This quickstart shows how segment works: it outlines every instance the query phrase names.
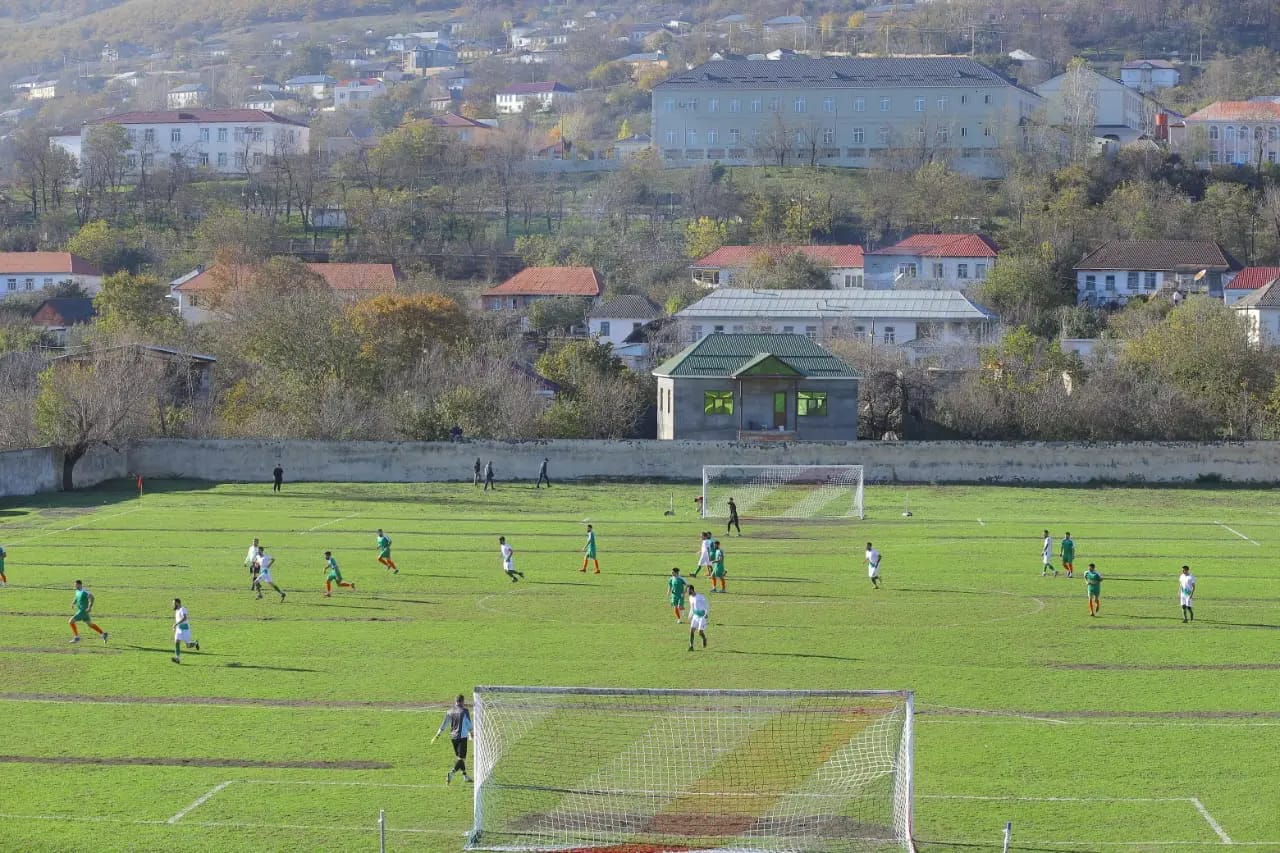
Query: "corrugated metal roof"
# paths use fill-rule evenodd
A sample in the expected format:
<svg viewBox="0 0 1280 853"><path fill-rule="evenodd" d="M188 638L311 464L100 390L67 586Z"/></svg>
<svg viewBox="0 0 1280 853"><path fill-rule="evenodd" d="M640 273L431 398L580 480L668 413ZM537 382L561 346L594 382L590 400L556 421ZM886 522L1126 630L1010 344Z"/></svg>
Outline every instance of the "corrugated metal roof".
<svg viewBox="0 0 1280 853"><path fill-rule="evenodd" d="M804 335L786 334L720 334L711 334L685 349L654 370L656 376L691 377L729 377L761 355L774 355L806 376L816 378L859 378L860 374L853 368L828 352Z"/></svg>
<svg viewBox="0 0 1280 853"><path fill-rule="evenodd" d="M1002 85L1015 86L1012 82L993 70L971 59L959 57L865 58L823 58L789 57L779 60L724 60L709 62L688 71L675 74L657 86L657 90L676 90L714 85L718 88L762 89L821 88L835 89L902 86L965 87Z"/></svg>
<svg viewBox="0 0 1280 853"><path fill-rule="evenodd" d="M682 319L738 317L780 319L848 316L867 319L884 318L929 320L978 321L995 319L993 314L970 300L958 291L934 290L759 290L720 288L677 314Z"/></svg>

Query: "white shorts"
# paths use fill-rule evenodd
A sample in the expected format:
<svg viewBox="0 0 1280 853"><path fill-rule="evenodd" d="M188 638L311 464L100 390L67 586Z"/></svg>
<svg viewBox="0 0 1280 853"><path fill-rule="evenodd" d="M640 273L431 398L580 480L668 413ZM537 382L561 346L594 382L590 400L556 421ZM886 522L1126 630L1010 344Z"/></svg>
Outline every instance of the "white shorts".
<svg viewBox="0 0 1280 853"><path fill-rule="evenodd" d="M709 558L700 558L698 564L699 567L704 567L709 568L713 565Z"/></svg>
<svg viewBox="0 0 1280 853"><path fill-rule="evenodd" d="M505 561L503 564L503 568L504 572L510 573L514 571L514 561Z"/></svg>
<svg viewBox="0 0 1280 853"><path fill-rule="evenodd" d="M175 626L174 637L175 642L179 642L188 643L192 642L192 636L190 628L182 629Z"/></svg>
<svg viewBox="0 0 1280 853"><path fill-rule="evenodd" d="M867 569L869 578L877 578L879 574L878 564L869 564Z"/></svg>
<svg viewBox="0 0 1280 853"><path fill-rule="evenodd" d="M1047 555L1042 555L1043 566L1048 566L1052 565L1052 558Z"/></svg>
<svg viewBox="0 0 1280 853"><path fill-rule="evenodd" d="M1184 607L1193 607L1193 595L1182 593L1180 596L1180 605Z"/></svg>
<svg viewBox="0 0 1280 853"><path fill-rule="evenodd" d="M707 616L691 616L689 622L690 630L705 630L707 626Z"/></svg>
<svg viewBox="0 0 1280 853"><path fill-rule="evenodd" d="M273 582L269 570L259 571L257 578L260 583L267 584L272 584Z"/></svg>

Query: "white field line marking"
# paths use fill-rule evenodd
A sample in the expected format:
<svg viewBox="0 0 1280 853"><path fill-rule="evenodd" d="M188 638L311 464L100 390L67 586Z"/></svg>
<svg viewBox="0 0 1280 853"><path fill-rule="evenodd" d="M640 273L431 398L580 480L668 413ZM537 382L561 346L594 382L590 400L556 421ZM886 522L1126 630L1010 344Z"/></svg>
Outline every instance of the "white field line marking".
<svg viewBox="0 0 1280 853"><path fill-rule="evenodd" d="M978 518L977 523L981 526L985 527L986 526L982 519Z"/></svg>
<svg viewBox="0 0 1280 853"><path fill-rule="evenodd" d="M114 518L140 511L143 507L138 506L125 511L104 516L94 515L76 524L63 528L59 528L53 529L24 538L12 543L11 546L24 544L34 540L59 533L68 532L84 526L92 522Z"/></svg>
<svg viewBox="0 0 1280 853"><path fill-rule="evenodd" d="M333 706L306 706L253 704L241 702L202 702L201 703L148 701L144 703L149 707L168 707L197 708L202 707L230 709L235 708L257 711L286 711L293 714L310 711L339 711L347 713L356 712L439 713L437 708L386 707L372 706L366 707L337 705ZM17 698L10 697L0 699L0 703L7 702L23 702L85 706L86 700L81 699ZM92 705L123 706L137 706L140 702L98 699L90 700Z"/></svg>
<svg viewBox="0 0 1280 853"><path fill-rule="evenodd" d="M1018 839L1017 844L1019 848L1051 847L1082 848L1089 849L1097 847L1131 847L1150 848L1184 846L1209 846L1223 844L1219 842L1173 840L1119 841L1093 841L1087 842L1077 841L1029 840ZM1231 842L1236 846L1248 846L1265 847L1278 845L1276 841L1264 842L1252 841L1248 842Z"/></svg>
<svg viewBox="0 0 1280 853"><path fill-rule="evenodd" d="M1085 803L1115 802L1130 803L1155 803L1168 802L1183 803L1188 802L1188 798L1182 797L1154 797L1150 798L1112 797L1061 797L1057 796L1039 797L1017 796L951 795L947 794L927 795L916 794L917 799L964 800L992 801L1027 802L1062 802Z"/></svg>
<svg viewBox="0 0 1280 853"><path fill-rule="evenodd" d="M1240 538L1250 542L1256 546L1260 547L1260 543L1219 521L1215 521L1214 523Z"/></svg>
<svg viewBox="0 0 1280 853"><path fill-rule="evenodd" d="M367 826L317 825L302 825L242 822L232 821L185 821L177 826L186 827L217 827L336 831L372 833L377 831L376 824ZM88 815L78 815L18 814L0 813L0 819L14 820L88 822L93 823L109 823L129 825L167 825L172 821L118 818ZM466 836L466 831L422 828L397 828L389 826L386 832L452 835Z"/></svg>
<svg viewBox="0 0 1280 853"><path fill-rule="evenodd" d="M452 786L437 783L429 784L386 783L355 781L322 781L245 779L236 781L239 784L291 785L314 786L341 786L391 788L426 789L440 789Z"/></svg>
<svg viewBox="0 0 1280 853"><path fill-rule="evenodd" d="M13 820L60 821L94 822L113 823L135 825L164 825L166 820L150 820L118 818L88 815L57 815L41 814L37 815L0 813L0 819Z"/></svg>
<svg viewBox="0 0 1280 853"><path fill-rule="evenodd" d="M1014 718L1020 720L1058 724L1067 724L1069 721L1033 715L1020 714L1015 712L982 709L966 708L931 704L920 706L920 711L916 715L917 720L922 714L927 718L929 708L944 711L958 711L976 715L975 719L1004 718Z"/></svg>
<svg viewBox="0 0 1280 853"><path fill-rule="evenodd" d="M914 724L986 724L991 723L1014 724L1027 724L1045 722L1064 725L1121 726L1215 727L1271 727L1280 726L1280 721L1205 721L1191 722L1172 720L1146 720L1126 718L1102 720L1091 718L1085 718L1066 720L1052 720L1043 718L1015 716L976 716L965 718L923 716L919 715L914 718Z"/></svg>
<svg viewBox="0 0 1280 853"><path fill-rule="evenodd" d="M218 784L167 820L167 824L177 824L181 819L194 810L199 807L233 783L234 780L228 780Z"/></svg>
<svg viewBox="0 0 1280 853"><path fill-rule="evenodd" d="M321 523L303 532L309 533L319 529L338 522L356 517L360 514L358 512L332 519Z"/></svg>
<svg viewBox="0 0 1280 853"><path fill-rule="evenodd" d="M1230 837L1225 832L1221 826L1208 811L1199 799L1191 796L1190 801L1193 806L1219 838L1223 844L1230 845L1234 843Z"/></svg>

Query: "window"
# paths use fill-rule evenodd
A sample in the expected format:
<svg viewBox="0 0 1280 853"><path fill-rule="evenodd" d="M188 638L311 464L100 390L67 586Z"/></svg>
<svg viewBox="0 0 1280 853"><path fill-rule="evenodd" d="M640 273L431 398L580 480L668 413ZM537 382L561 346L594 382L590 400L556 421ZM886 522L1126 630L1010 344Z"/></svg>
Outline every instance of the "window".
<svg viewBox="0 0 1280 853"><path fill-rule="evenodd" d="M739 113L741 104L740 99L734 99L729 100L729 113Z"/></svg>
<svg viewBox="0 0 1280 853"><path fill-rule="evenodd" d="M686 147L692 147L697 145L697 134L696 130L686 130Z"/></svg>
<svg viewBox="0 0 1280 853"><path fill-rule="evenodd" d="M132 169L137 167L138 163L138 159L136 155L132 154L126 154L126 164L128 168Z"/></svg>
<svg viewBox="0 0 1280 853"><path fill-rule="evenodd" d="M947 108L948 102L948 98L944 96L937 99L937 109L941 112L945 112Z"/></svg>
<svg viewBox="0 0 1280 853"><path fill-rule="evenodd" d="M144 130L144 142L151 143L155 142L155 128L148 128Z"/></svg>
<svg viewBox="0 0 1280 853"><path fill-rule="evenodd" d="M823 143L829 146L834 144L834 129L828 128L823 130Z"/></svg>
<svg viewBox="0 0 1280 853"><path fill-rule="evenodd" d="M795 113L806 113L806 100L804 96L794 98L793 109Z"/></svg>
<svg viewBox="0 0 1280 853"><path fill-rule="evenodd" d="M733 332L736 334L740 334L744 333L745 329L745 325L733 325Z"/></svg>
<svg viewBox="0 0 1280 853"><path fill-rule="evenodd" d="M711 415L732 415L734 408L734 391L704 391L704 414Z"/></svg>
<svg viewBox="0 0 1280 853"><path fill-rule="evenodd" d="M806 336L812 340L817 338L818 326L805 326L805 332Z"/></svg>
<svg viewBox="0 0 1280 853"><path fill-rule="evenodd" d="M750 103L750 111L753 113L761 113L762 102L761 98L753 98Z"/></svg>
<svg viewBox="0 0 1280 853"><path fill-rule="evenodd" d="M1276 142L1278 137L1280 134L1276 126L1270 126L1267 131L1267 137L1269 142Z"/></svg>
<svg viewBox="0 0 1280 853"><path fill-rule="evenodd" d="M991 102L991 98L990 94L984 94L983 99L984 97L984 104L988 104L988 106Z"/></svg>
<svg viewBox="0 0 1280 853"><path fill-rule="evenodd" d="M218 142L224 143L228 141L228 128L222 127L217 129L217 136Z"/></svg>
<svg viewBox="0 0 1280 853"><path fill-rule="evenodd" d="M945 277L944 264L936 262L932 264L932 277L935 279L941 279Z"/></svg>
<svg viewBox="0 0 1280 853"><path fill-rule="evenodd" d="M693 341L697 341L703 339L703 327L700 325L693 325L691 328L691 337Z"/></svg>
<svg viewBox="0 0 1280 853"><path fill-rule="evenodd" d="M966 263L957 263L957 279L969 279L969 265Z"/></svg>
<svg viewBox="0 0 1280 853"><path fill-rule="evenodd" d="M801 417L812 416L826 416L828 413L826 392L819 392L797 391L797 415Z"/></svg>
<svg viewBox="0 0 1280 853"><path fill-rule="evenodd" d="M603 337L609 337L611 332L611 326L609 321L601 321L599 327L599 335Z"/></svg>
<svg viewBox="0 0 1280 853"><path fill-rule="evenodd" d="M1128 271L1127 276L1126 286L1128 290L1133 291L1138 290L1139 280L1139 273L1136 271Z"/></svg>
<svg viewBox="0 0 1280 853"><path fill-rule="evenodd" d="M864 128L853 128L852 133L852 143L859 145L864 144L865 138Z"/></svg>
<svg viewBox="0 0 1280 853"><path fill-rule="evenodd" d="M925 97L916 97L914 100L914 111L922 114L925 110Z"/></svg>
<svg viewBox="0 0 1280 853"><path fill-rule="evenodd" d="M831 97L826 97L823 101L823 109L824 113L836 113L835 99Z"/></svg>
<svg viewBox="0 0 1280 853"><path fill-rule="evenodd" d="M866 108L866 99L862 97L854 98L854 112L864 112Z"/></svg>
<svg viewBox="0 0 1280 853"><path fill-rule="evenodd" d="M759 332L762 333L769 334L773 332L773 326L769 324L766 324L759 326Z"/></svg>
<svg viewBox="0 0 1280 853"><path fill-rule="evenodd" d="M236 152L234 156L235 166L238 168L242 168L245 166L246 160L244 152Z"/></svg>
<svg viewBox="0 0 1280 853"><path fill-rule="evenodd" d="M188 299L189 307L195 308L199 306L198 295L193 293L189 295Z"/></svg>
<svg viewBox="0 0 1280 853"><path fill-rule="evenodd" d="M669 113L675 111L675 103L674 99L669 98L664 100L663 105L664 111Z"/></svg>
<svg viewBox="0 0 1280 853"><path fill-rule="evenodd" d="M1219 127L1215 126L1210 126L1209 131L1209 138L1212 140L1218 140L1220 135Z"/></svg>
<svg viewBox="0 0 1280 853"><path fill-rule="evenodd" d="M1226 126L1226 132L1225 137L1228 142L1234 142L1236 135L1235 126Z"/></svg>
<svg viewBox="0 0 1280 853"><path fill-rule="evenodd" d="M710 98L708 104L708 113L717 113L719 106L719 102L718 98Z"/></svg>
<svg viewBox="0 0 1280 853"><path fill-rule="evenodd" d="M252 157L252 162L255 167L260 166L263 164L265 157L264 153L260 151L254 151Z"/></svg>
<svg viewBox="0 0 1280 853"><path fill-rule="evenodd" d="M895 327L887 326L883 328L883 343L888 344L893 344L896 340L896 334Z"/></svg>
<svg viewBox="0 0 1280 853"><path fill-rule="evenodd" d="M898 265L898 277L916 278L918 273L917 267L915 263L903 263Z"/></svg>
<svg viewBox="0 0 1280 853"><path fill-rule="evenodd" d="M708 145L715 145L718 141L718 131L714 130L708 130L706 134L706 141Z"/></svg>
<svg viewBox="0 0 1280 853"><path fill-rule="evenodd" d="M886 126L883 126L878 129L878 140L881 145L885 145L889 142L890 128Z"/></svg>
<svg viewBox="0 0 1280 853"><path fill-rule="evenodd" d="M1113 293L1116 289L1116 276L1113 274L1109 274L1105 276L1105 289Z"/></svg>
<svg viewBox="0 0 1280 853"><path fill-rule="evenodd" d="M936 133L937 141L940 143L947 143L949 140L949 129L945 127L938 127Z"/></svg>
<svg viewBox="0 0 1280 853"><path fill-rule="evenodd" d="M864 326L859 325L855 325L853 330L853 334L856 339L860 339L866 337L866 330Z"/></svg>
<svg viewBox="0 0 1280 853"><path fill-rule="evenodd" d="M805 130L801 129L796 132L796 145L803 148L808 142L808 138Z"/></svg>
<svg viewBox="0 0 1280 853"><path fill-rule="evenodd" d="M984 280L987 276L987 264L983 263L975 263L975 279Z"/></svg>
<svg viewBox="0 0 1280 853"><path fill-rule="evenodd" d="M862 273L853 273L844 275L844 284L846 288L862 288L864 285Z"/></svg>
<svg viewBox="0 0 1280 853"><path fill-rule="evenodd" d="M782 332L786 334L793 334L795 330L793 325L783 325Z"/></svg>
<svg viewBox="0 0 1280 853"><path fill-rule="evenodd" d="M1156 290L1156 273L1153 271L1148 271L1144 273L1144 289L1149 290Z"/></svg>
<svg viewBox="0 0 1280 853"><path fill-rule="evenodd" d="M959 130L959 135L962 137L967 137L967 127L961 127Z"/></svg>
<svg viewBox="0 0 1280 853"><path fill-rule="evenodd" d="M1085 275L1085 291L1096 291L1096 275Z"/></svg>
<svg viewBox="0 0 1280 853"><path fill-rule="evenodd" d="M730 144L736 145L740 143L740 131L737 129L730 129L728 132L728 137Z"/></svg>
<svg viewBox="0 0 1280 853"><path fill-rule="evenodd" d="M227 155L224 151L224 153L217 153L217 165L220 167L227 167Z"/></svg>
<svg viewBox="0 0 1280 853"><path fill-rule="evenodd" d="M142 155L141 159L141 163L144 168L149 168L153 166L154 160L154 154L147 153Z"/></svg>
<svg viewBox="0 0 1280 853"><path fill-rule="evenodd" d="M781 111L781 102L780 98L775 96L770 98L769 103L769 111L775 113Z"/></svg>
<svg viewBox="0 0 1280 853"><path fill-rule="evenodd" d="M199 140L202 142L210 142L210 132L209 128L199 128Z"/></svg>
<svg viewBox="0 0 1280 853"><path fill-rule="evenodd" d="M983 133L985 137L992 137L992 131L990 127L985 127Z"/></svg>
<svg viewBox="0 0 1280 853"><path fill-rule="evenodd" d="M1210 163L1219 163L1219 152L1215 150L1209 152L1209 159Z"/></svg>
<svg viewBox="0 0 1280 853"><path fill-rule="evenodd" d="M54 282L52 277L45 277L43 283L43 287L51 287Z"/></svg>
<svg viewBox="0 0 1280 853"><path fill-rule="evenodd" d="M888 97L881 97L879 103L881 112L890 112L891 99Z"/></svg>
<svg viewBox="0 0 1280 853"><path fill-rule="evenodd" d="M17 291L17 278L7 278L7 290L12 291Z"/></svg>
<svg viewBox="0 0 1280 853"><path fill-rule="evenodd" d="M665 140L668 145L672 145L677 144L677 132L668 130L665 136Z"/></svg>
<svg viewBox="0 0 1280 853"><path fill-rule="evenodd" d="M34 278L30 277L24 278L24 289L28 291L34 290Z"/></svg>
<svg viewBox="0 0 1280 853"><path fill-rule="evenodd" d="M173 128L170 135L171 143L180 143L182 140L182 133L181 128Z"/></svg>

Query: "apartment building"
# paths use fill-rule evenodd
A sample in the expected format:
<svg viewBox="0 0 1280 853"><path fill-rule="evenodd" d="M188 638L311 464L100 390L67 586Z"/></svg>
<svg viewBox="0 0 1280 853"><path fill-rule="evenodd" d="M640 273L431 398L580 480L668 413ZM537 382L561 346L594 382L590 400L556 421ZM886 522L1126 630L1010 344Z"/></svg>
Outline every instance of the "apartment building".
<svg viewBox="0 0 1280 853"><path fill-rule="evenodd" d="M1170 119L1179 119L1180 115L1167 109L1142 91L1086 68L1075 76L1072 71L1056 76L1036 86L1035 91L1045 99L1046 120L1055 125L1069 123L1073 99L1087 99L1087 111L1093 114L1093 136L1125 145L1142 138L1161 138Z"/></svg>
<svg viewBox="0 0 1280 853"><path fill-rule="evenodd" d="M711 160L733 165L808 163L863 168L945 159L958 169L979 176L999 176L1005 171L999 148L1022 141L1021 125L1040 107L1041 98L974 60L957 57L893 58L807 58L790 56L777 60L719 60L674 75L653 90L653 139L667 166L690 166Z"/></svg>
<svg viewBox="0 0 1280 853"><path fill-rule="evenodd" d="M178 163L194 168L207 169L219 174L243 174L261 169L270 157L282 154L307 151L309 146L309 130L306 124L265 111L249 109L209 109L184 111L146 111L117 114L86 123L81 130L82 145L100 127L116 124L124 128L130 142L126 158L128 168L133 173Z"/></svg>
<svg viewBox="0 0 1280 853"><path fill-rule="evenodd" d="M1171 128L1171 146L1203 168L1221 164L1256 165L1280 162L1280 103L1263 100L1216 102L1188 116L1181 122Z"/></svg>

